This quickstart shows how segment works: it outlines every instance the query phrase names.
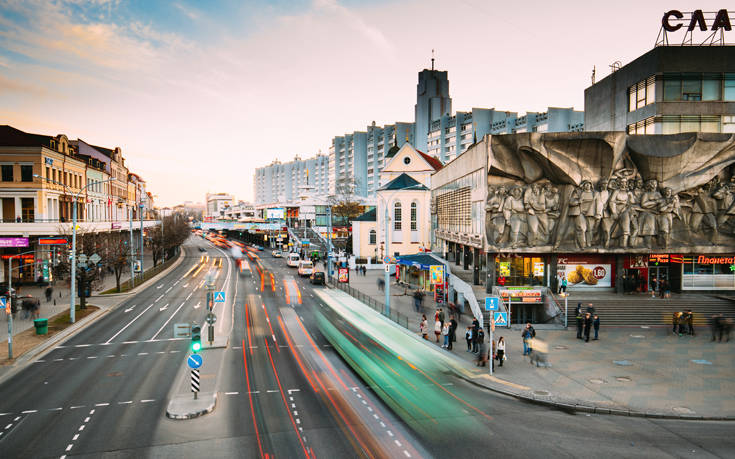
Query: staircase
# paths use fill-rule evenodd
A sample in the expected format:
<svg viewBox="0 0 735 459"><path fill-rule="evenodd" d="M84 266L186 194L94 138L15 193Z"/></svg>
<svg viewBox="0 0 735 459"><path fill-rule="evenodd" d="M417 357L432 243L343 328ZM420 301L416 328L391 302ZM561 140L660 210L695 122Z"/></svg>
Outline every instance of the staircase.
<svg viewBox="0 0 735 459"><path fill-rule="evenodd" d="M590 302L600 317L602 326L671 326L674 312L683 311L691 309L694 315L694 324L699 327L708 326L710 318L713 314L722 314L726 317L735 318L735 301L725 298L708 295L687 294L673 295L671 299L652 298L647 295L611 295L606 298L600 298L584 299L583 294L572 294L569 300L569 327L575 327L574 313L577 303L581 302L584 310ZM557 302L563 306L564 299L556 296Z"/></svg>

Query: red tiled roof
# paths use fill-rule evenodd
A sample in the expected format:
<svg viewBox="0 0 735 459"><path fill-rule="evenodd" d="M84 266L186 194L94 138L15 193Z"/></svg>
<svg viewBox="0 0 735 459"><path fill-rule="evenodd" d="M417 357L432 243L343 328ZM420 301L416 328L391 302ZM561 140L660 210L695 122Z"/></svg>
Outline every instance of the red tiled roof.
<svg viewBox="0 0 735 459"><path fill-rule="evenodd" d="M439 160L432 156L426 154L418 150L416 150L430 165L433 168L437 171L441 169L443 166L441 162Z"/></svg>

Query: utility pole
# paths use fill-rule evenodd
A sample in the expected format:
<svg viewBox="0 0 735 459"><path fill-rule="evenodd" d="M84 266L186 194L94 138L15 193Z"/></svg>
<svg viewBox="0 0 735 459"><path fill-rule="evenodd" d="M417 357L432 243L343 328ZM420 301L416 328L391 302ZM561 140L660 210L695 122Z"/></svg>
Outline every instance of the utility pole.
<svg viewBox="0 0 735 459"><path fill-rule="evenodd" d="M73 195L72 200L73 215L72 222L72 245L71 268L70 315L70 322L75 323L76 281L76 244L77 222L77 196Z"/></svg>
<svg viewBox="0 0 735 459"><path fill-rule="evenodd" d="M134 260L133 237L132 211L132 207L129 210L129 218L130 240L129 248L130 252L129 257L130 261L131 279L131 288L134 288L135 284Z"/></svg>
<svg viewBox="0 0 735 459"><path fill-rule="evenodd" d="M386 315L390 317L390 270L391 263L387 262L385 268L385 301ZM389 227L389 210L386 202L385 209L385 247L386 253L385 258L390 259L391 255L390 256Z"/></svg>
<svg viewBox="0 0 735 459"><path fill-rule="evenodd" d="M143 263L144 251L143 246L144 248L143 231L143 211L144 207L142 199L139 206L140 216L140 261L141 273L142 275L144 270L143 268L144 264Z"/></svg>
<svg viewBox="0 0 735 459"><path fill-rule="evenodd" d="M332 259L333 253L331 241L332 229L332 219L331 206L327 205L328 227L328 233L327 262L328 266L327 267L327 271L328 281L331 281L332 269Z"/></svg>

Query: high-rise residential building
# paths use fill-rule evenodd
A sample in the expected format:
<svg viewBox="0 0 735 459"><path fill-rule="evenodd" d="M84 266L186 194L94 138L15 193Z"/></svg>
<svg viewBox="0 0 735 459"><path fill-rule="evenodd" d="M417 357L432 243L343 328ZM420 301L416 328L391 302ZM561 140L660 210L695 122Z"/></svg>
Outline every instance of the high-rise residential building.
<svg viewBox="0 0 735 459"><path fill-rule="evenodd" d="M318 195L327 195L329 191L329 159L327 155L319 154L314 157L303 160L297 156L293 161L282 163L276 160L269 165L256 169L254 185L255 189L255 204L283 203L292 202L298 198L302 189L307 188Z"/></svg>
<svg viewBox="0 0 735 459"><path fill-rule="evenodd" d="M233 206L235 202L234 198L232 195L225 193L206 193L206 208L205 219L217 219L224 218L226 209Z"/></svg>
<svg viewBox="0 0 735 459"><path fill-rule="evenodd" d="M367 132L357 131L350 134L334 137L329 152L329 195L351 195L366 196L367 192Z"/></svg>
<svg viewBox="0 0 735 459"><path fill-rule="evenodd" d="M367 170L366 174L367 192L367 196L375 196L380 184L379 176L385 165L387 154L393 146L401 147L406 143L414 144L414 123L398 122L392 125L378 126L374 122L367 128Z"/></svg>
<svg viewBox="0 0 735 459"><path fill-rule="evenodd" d="M544 112L528 112L520 117L517 112L499 111L494 109L474 108L468 112L457 112L451 115L445 115L436 120L432 121L427 137L427 153L446 163L463 153L474 143L488 133L493 135L532 132L575 132L582 131L584 127L584 112L576 111L571 108L558 108L550 107Z"/></svg>
<svg viewBox="0 0 735 459"><path fill-rule="evenodd" d="M671 134L685 132L714 132L735 133L735 46L718 45L696 46L676 46L658 46L589 87L585 91L585 131L625 131L630 134Z"/></svg>
<svg viewBox="0 0 735 459"><path fill-rule="evenodd" d="M432 70L424 69L418 74L417 95L415 107L415 131L414 136L416 144L414 145L418 150L426 152L427 148L427 137L432 121L439 119L443 116L449 115L452 111L452 101L449 95L449 89L448 72L435 70L432 58Z"/></svg>

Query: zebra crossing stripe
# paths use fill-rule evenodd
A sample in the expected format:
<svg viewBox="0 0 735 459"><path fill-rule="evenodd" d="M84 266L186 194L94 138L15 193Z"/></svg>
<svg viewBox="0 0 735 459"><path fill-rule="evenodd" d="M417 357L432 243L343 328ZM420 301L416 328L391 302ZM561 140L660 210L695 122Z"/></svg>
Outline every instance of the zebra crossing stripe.
<svg viewBox="0 0 735 459"><path fill-rule="evenodd" d="M197 369L192 369L191 372L191 391L194 392L199 392L200 390L200 379L199 370Z"/></svg>

